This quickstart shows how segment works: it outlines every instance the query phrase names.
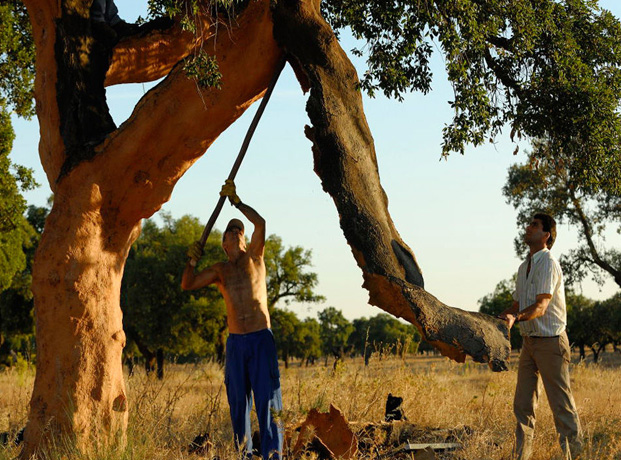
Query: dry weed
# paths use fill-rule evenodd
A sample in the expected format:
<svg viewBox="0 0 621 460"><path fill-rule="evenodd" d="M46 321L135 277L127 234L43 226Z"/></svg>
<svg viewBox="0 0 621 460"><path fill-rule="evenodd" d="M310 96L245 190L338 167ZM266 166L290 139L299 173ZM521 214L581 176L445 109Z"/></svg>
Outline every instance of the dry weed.
<svg viewBox="0 0 621 460"><path fill-rule="evenodd" d="M473 363L458 364L439 357L408 357L404 359L384 356L381 361L375 356L366 368L361 360L344 360L334 370L331 364L301 367L295 363L288 369L282 369L283 398L285 406L281 418L288 428L296 426L313 407L324 411L333 403L357 426L382 422L387 393L404 397L403 409L409 421L422 431L400 426L374 440L376 452L395 439L424 442L433 440L424 433L440 433L449 430L463 448L442 458L499 460L510 458L513 445L514 418L512 412L512 400L516 378L515 369L502 373L492 373L486 366ZM207 454L210 459L217 455L222 459L235 458L222 371L217 365L209 363L197 365L169 365L164 381L159 381L140 370L127 381L130 409L127 447L121 451L106 451L77 457L89 460L162 460L198 458L188 453L188 446L198 433L208 433L213 446ZM586 438L583 460L621 460L621 358L607 365L576 364L572 368L572 384ZM0 373L0 431L16 431L24 425L34 374L32 369L13 369ZM561 453L547 399L542 395L537 413L538 419L533 460L548 460ZM18 454L17 447L0 447L0 460L10 460ZM366 458L377 458L371 451Z"/></svg>

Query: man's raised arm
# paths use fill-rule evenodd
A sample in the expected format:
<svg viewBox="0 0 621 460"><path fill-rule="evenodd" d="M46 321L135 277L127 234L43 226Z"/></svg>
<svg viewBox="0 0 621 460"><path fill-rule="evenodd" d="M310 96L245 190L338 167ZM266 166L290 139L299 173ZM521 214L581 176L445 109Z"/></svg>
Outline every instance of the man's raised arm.
<svg viewBox="0 0 621 460"><path fill-rule="evenodd" d="M262 256L264 252L265 241L266 237L266 223L264 218L258 214L258 212L248 205L241 202L240 198L236 193L235 183L230 179L225 182L220 193L223 196L227 196L233 206L237 207L248 220L254 225L254 229L248 249L249 252L256 256Z"/></svg>

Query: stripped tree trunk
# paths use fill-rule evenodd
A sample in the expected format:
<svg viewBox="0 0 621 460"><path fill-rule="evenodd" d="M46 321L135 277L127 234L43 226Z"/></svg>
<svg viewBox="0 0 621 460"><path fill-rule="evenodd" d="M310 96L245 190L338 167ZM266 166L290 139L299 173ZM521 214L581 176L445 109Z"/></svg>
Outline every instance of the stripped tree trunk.
<svg viewBox="0 0 621 460"><path fill-rule="evenodd" d="M36 88L37 114L41 128L40 157L55 198L36 256L33 270L38 356L36 374L22 458L27 458L45 448L51 437L61 435L84 451L124 441L128 410L120 356L125 342L119 296L124 264L132 243L139 235L141 219L151 216L167 201L177 180L204 153L208 146L264 92L282 53L273 39L269 0L252 2L228 30L222 29L215 42L206 17L204 49L216 54L222 75L222 89L199 90L195 82L187 78L178 62L194 49L197 39L174 26L118 43L107 77L108 84L165 79L143 97L128 120L94 148L85 143L85 132L90 128L76 115L90 99L89 86L93 79L91 64L100 56L94 55L89 16L90 0L24 0L31 19L36 47ZM94 113L95 118L106 124L106 113ZM88 106L106 112L105 102Z"/></svg>

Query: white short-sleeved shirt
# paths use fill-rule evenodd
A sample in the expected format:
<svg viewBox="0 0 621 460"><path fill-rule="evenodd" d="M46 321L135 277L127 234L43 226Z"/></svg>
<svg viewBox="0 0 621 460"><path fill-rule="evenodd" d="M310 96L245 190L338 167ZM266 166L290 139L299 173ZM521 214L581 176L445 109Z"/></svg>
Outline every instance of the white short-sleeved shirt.
<svg viewBox="0 0 621 460"><path fill-rule="evenodd" d="M546 247L532 256L530 272L527 276L528 258L520 266L518 270L516 289L513 295L514 300L519 301L519 311L522 311L536 302L536 296L540 294L550 294L552 297L543 316L532 320L520 322L520 331L523 336L536 336L547 337L559 335L565 331L567 320L564 283L560 265Z"/></svg>

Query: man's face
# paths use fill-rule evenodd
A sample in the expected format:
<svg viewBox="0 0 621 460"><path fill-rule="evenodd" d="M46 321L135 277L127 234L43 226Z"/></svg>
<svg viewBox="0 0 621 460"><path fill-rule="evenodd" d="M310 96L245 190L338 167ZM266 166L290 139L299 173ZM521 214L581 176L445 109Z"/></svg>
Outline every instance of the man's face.
<svg viewBox="0 0 621 460"><path fill-rule="evenodd" d="M222 245L225 251L229 250L234 248L245 249L245 245L244 232L240 229L236 227L230 227L224 234Z"/></svg>
<svg viewBox="0 0 621 460"><path fill-rule="evenodd" d="M546 243L551 233L543 231L543 222L539 219L532 219L532 221L527 225L525 230L524 241L528 244Z"/></svg>

